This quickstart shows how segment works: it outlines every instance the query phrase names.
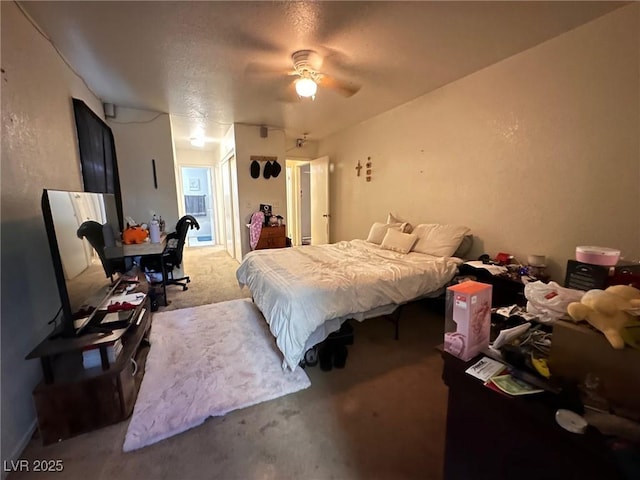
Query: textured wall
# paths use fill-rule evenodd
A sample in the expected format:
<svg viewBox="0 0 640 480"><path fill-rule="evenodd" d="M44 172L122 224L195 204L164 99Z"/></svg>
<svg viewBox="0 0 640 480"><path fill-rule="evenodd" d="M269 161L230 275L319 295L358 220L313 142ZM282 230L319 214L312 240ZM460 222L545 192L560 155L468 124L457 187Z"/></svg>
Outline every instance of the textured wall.
<svg viewBox="0 0 640 480"><path fill-rule="evenodd" d="M239 206L238 213L243 256L250 251L248 230L244 225L249 222L252 213L258 210L261 203L272 205L274 214L286 215L286 177L285 164L286 160L285 147L285 138L283 132L270 130L267 138L260 138L259 127L235 124L235 142L238 180L237 181ZM262 176L265 162L261 162L260 178L254 179L250 176L251 155L266 156L277 156L282 169L279 177L266 179Z"/></svg>
<svg viewBox="0 0 640 480"><path fill-rule="evenodd" d="M640 221L639 80L639 4L626 7L333 136L320 143L320 153L329 155L336 167L332 179L332 241L366 237L372 221L384 221L389 210L414 223L429 222L466 224L478 238L471 254L509 252L526 262L527 254L546 254L551 273L562 281L567 259L573 258L575 245L599 245L620 248L627 258L640 258ZM359 159L363 164L370 155L373 162L373 181L368 183L353 170Z"/></svg>
<svg viewBox="0 0 640 480"><path fill-rule="evenodd" d="M165 219L168 231L172 230L178 219L176 175L170 119L168 114L124 108L117 108L117 117L108 121L114 135L119 170L124 216L130 215L137 223L146 223L150 221L154 212ZM152 164L152 158L156 165L157 189L154 185Z"/></svg>
<svg viewBox="0 0 640 480"><path fill-rule="evenodd" d="M82 190L79 157L71 97L79 98L102 117L102 104L62 61L51 46L26 19L13 2L1 2L1 55L2 75L1 82L2 126L1 201L1 262L2 266L1 343L2 460L8 460L18 455L29 437L35 418L31 392L42 376L38 360L25 360L25 356L52 330L47 323L61 307L41 211L40 201L43 188Z"/></svg>

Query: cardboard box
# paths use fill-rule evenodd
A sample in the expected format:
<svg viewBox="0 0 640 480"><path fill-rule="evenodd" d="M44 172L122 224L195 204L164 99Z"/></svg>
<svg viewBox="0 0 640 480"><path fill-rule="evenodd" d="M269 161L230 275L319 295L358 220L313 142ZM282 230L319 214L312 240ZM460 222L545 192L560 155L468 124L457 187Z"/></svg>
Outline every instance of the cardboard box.
<svg viewBox="0 0 640 480"><path fill-rule="evenodd" d="M471 281L466 281L447 288L446 301L444 347L445 351L465 361L470 360L489 345L491 313L492 285Z"/></svg>
<svg viewBox="0 0 640 480"><path fill-rule="evenodd" d="M587 325L559 320L553 324L552 344L549 360L550 370L554 379L566 381L579 385L584 384L588 374L599 379L598 391L609 403L614 412L630 418L640 418L640 351L627 347L621 350L615 350L601 333Z"/></svg>

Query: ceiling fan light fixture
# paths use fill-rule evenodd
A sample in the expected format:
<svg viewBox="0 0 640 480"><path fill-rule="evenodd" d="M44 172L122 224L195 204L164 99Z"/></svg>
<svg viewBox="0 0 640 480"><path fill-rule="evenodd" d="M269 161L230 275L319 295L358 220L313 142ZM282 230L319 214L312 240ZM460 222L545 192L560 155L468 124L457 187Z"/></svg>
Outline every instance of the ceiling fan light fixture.
<svg viewBox="0 0 640 480"><path fill-rule="evenodd" d="M295 84L295 88L297 93L300 97L314 97L317 91L317 85L315 81L308 77L304 77L297 80Z"/></svg>

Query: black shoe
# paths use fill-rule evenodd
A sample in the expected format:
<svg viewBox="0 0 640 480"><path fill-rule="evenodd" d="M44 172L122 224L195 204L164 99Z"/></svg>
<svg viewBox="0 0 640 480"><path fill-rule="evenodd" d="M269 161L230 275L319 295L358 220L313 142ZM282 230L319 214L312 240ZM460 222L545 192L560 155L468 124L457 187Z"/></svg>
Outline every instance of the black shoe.
<svg viewBox="0 0 640 480"><path fill-rule="evenodd" d="M348 348L344 345L340 345L335 348L333 354L333 366L337 368L344 368L346 364L346 360L348 355Z"/></svg>
<svg viewBox="0 0 640 480"><path fill-rule="evenodd" d="M320 365L320 369L324 371L330 371L333 366L333 347L329 345L325 344L320 347L318 355Z"/></svg>
<svg viewBox="0 0 640 480"><path fill-rule="evenodd" d="M317 347L314 346L305 352L304 356L302 361L308 366L312 367L318 364L318 356Z"/></svg>

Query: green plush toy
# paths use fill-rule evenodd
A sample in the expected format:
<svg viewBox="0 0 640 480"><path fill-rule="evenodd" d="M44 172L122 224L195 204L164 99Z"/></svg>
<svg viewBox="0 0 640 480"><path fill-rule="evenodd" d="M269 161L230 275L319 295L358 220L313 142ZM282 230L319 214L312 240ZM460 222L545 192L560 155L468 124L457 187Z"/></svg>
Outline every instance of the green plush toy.
<svg viewBox="0 0 640 480"><path fill-rule="evenodd" d="M576 322L584 320L603 333L614 349L623 349L626 343L637 348L637 343L632 334L635 326L640 325L637 315L640 311L640 290L626 285L609 286L606 290L591 290L585 293L580 302L569 303L567 310L571 318Z"/></svg>

